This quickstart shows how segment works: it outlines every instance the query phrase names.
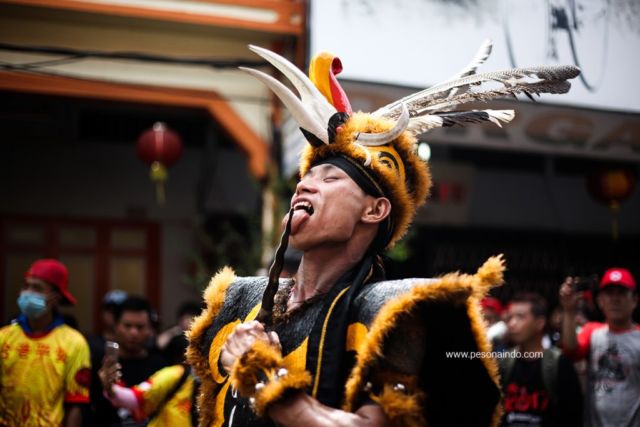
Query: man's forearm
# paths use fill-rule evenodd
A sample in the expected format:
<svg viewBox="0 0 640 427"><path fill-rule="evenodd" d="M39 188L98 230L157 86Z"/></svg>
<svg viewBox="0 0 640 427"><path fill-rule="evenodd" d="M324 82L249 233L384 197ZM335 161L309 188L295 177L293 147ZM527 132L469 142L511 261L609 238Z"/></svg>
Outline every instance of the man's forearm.
<svg viewBox="0 0 640 427"><path fill-rule="evenodd" d="M354 426L389 426L390 424L382 409L377 405L372 404L363 406L354 413L350 413L323 405L315 399L302 392L298 392L274 404L269 408L268 413L271 419L281 426L297 426L301 425L313 427Z"/></svg>

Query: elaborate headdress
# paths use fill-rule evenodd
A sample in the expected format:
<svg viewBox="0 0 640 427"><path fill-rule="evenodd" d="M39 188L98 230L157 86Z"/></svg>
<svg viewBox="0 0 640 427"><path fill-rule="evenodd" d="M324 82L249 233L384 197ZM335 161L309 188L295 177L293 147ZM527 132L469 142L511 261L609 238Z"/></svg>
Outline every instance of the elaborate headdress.
<svg viewBox="0 0 640 427"><path fill-rule="evenodd" d="M489 121L501 127L501 122L510 122L515 116L514 110L490 110L453 111L458 105L473 101L483 101L522 93L531 98L542 93L566 93L570 87L568 80L580 75L579 68L572 66L540 66L477 74L476 70L489 56L492 46L490 41L486 40L470 63L460 72L446 81L393 102L371 113L353 112L347 97L335 77L342 69L340 59L324 51L312 59L308 77L286 59L268 50L254 46L248 47L281 71L298 91L299 97L279 81L263 72L247 68L243 69L263 82L280 98L297 122L310 145L306 147L301 156L300 171L301 177L313 166L329 158L342 158L363 171L392 203L390 230L384 246L389 247L404 235L418 207L425 203L431 181L427 164L417 156L416 136L435 128ZM473 90L484 83L494 83L498 87Z"/></svg>
<svg viewBox="0 0 640 427"><path fill-rule="evenodd" d="M302 153L300 164L301 177L312 167L322 162L332 162L348 172L365 191L389 198L392 207L389 219L380 229L375 244L382 248L391 246L404 235L419 206L425 203L431 182L428 166L417 154L416 136L435 128L472 123L491 122L499 126L515 117L514 110L485 110L453 111L459 105L473 101L487 101L495 98L523 94L530 98L541 93L565 94L571 86L567 80L579 76L580 70L573 66L540 66L477 74L476 70L489 56L493 44L486 39L470 63L460 72L446 81L393 102L371 113L353 112L347 97L335 77L342 69L341 61L332 54L322 52L312 59L308 77L286 59L264 48L249 46L251 50L262 57L284 74L298 92L298 96L276 79L258 70L240 67L263 82L280 98L299 125L309 144ZM275 293L278 265L287 243L286 230L270 273L272 293ZM266 292L263 301L263 309L271 298ZM495 86L481 88L482 84Z"/></svg>

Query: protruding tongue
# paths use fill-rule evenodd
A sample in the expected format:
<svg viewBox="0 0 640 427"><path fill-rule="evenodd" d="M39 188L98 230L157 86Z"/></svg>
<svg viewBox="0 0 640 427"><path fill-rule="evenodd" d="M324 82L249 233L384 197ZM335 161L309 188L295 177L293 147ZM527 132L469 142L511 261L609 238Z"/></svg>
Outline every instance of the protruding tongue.
<svg viewBox="0 0 640 427"><path fill-rule="evenodd" d="M293 216L291 220L292 221L291 228L291 235L295 235L298 231L304 222L308 221L309 214L306 210L302 209L298 209L294 211Z"/></svg>

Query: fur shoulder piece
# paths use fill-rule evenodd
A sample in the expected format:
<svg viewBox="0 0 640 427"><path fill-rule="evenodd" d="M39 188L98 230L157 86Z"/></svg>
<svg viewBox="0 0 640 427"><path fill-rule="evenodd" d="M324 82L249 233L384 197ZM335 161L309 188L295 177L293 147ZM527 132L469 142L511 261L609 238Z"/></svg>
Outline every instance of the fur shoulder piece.
<svg viewBox="0 0 640 427"><path fill-rule="evenodd" d="M208 356L203 354L202 346L207 328L210 327L216 317L220 312L224 303L227 289L232 284L235 279L235 274L231 268L225 267L213 277L204 293L204 300L207 306L200 315L193 320L190 330L187 333L189 344L186 355L188 363L193 367L201 381L200 394L198 397L198 403L200 418L200 425L210 425L212 421L213 416L211 405L205 405L204 398L207 395L213 395L217 390L218 385L213 379L208 366Z"/></svg>
<svg viewBox="0 0 640 427"><path fill-rule="evenodd" d="M480 300L492 287L502 284L505 266L501 255L486 261L474 275L451 273L436 279L413 279L383 282L367 285L353 302L352 322L362 324L366 329L366 334L356 347L356 363L347 383L343 409L353 411L366 395L378 402L395 402L394 407L383 408L390 416L397 411L397 399L385 398L391 396L389 386L403 389L417 387L406 394L408 399L423 395L419 406L413 401L408 408L420 408L421 414L404 414L405 419L414 420L423 419L429 425L484 426L497 425L501 416L499 379L496 362L490 355L492 348L486 336L485 325L480 310ZM460 412L460 402L465 402L465 410ZM418 425L413 422L402 423L398 425ZM397 378L409 378L399 382Z"/></svg>
<svg viewBox="0 0 640 427"><path fill-rule="evenodd" d="M202 383L198 400L198 405L200 412L200 425L211 425L213 415L214 399L221 385L226 379L226 374L219 372L217 363L220 346L218 341L224 341L226 335L232 331L236 324L250 320L255 316L267 281L266 277L237 277L231 268L225 267L213 277L203 295L206 306L201 315L195 318L190 329L187 333L189 344L187 351L187 360L194 368Z"/></svg>

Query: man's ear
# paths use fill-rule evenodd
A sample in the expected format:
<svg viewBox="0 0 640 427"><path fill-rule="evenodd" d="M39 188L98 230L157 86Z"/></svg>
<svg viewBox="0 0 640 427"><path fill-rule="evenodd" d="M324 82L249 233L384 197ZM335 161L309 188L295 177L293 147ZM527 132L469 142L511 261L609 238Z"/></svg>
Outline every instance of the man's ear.
<svg viewBox="0 0 640 427"><path fill-rule="evenodd" d="M60 305L64 299L61 293L56 289L52 289L47 298L49 305L53 307L56 307Z"/></svg>
<svg viewBox="0 0 640 427"><path fill-rule="evenodd" d="M371 199L365 208L361 217L362 222L367 223L373 224L381 222L389 216L391 211L391 205L390 201L385 197L372 198Z"/></svg>

